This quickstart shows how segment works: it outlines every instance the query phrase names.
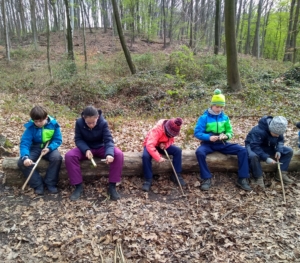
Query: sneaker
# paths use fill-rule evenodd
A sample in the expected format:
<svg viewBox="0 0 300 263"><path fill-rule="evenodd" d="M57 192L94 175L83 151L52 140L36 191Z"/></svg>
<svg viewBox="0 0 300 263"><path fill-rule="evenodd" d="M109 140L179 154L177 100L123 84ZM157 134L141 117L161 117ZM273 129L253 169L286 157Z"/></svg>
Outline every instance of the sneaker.
<svg viewBox="0 0 300 263"><path fill-rule="evenodd" d="M186 186L186 184L184 180L180 174L176 175L178 176L178 180L179 180L181 186ZM178 182L176 177L174 174L170 176L170 180L173 182L177 185L178 185Z"/></svg>
<svg viewBox="0 0 300 263"><path fill-rule="evenodd" d="M200 188L202 191L206 191L209 190L210 186L211 188L211 180L210 178L208 179L204 179L201 184Z"/></svg>
<svg viewBox="0 0 300 263"><path fill-rule="evenodd" d="M283 183L286 184L292 184L294 181L287 176L287 172L285 171L281 171ZM277 170L275 177L274 177L276 181L279 181L280 183L280 180L281 182L279 173Z"/></svg>
<svg viewBox="0 0 300 263"><path fill-rule="evenodd" d="M251 191L252 190L248 182L248 179L246 178L240 178L238 179L236 184L241 188L244 190L249 191Z"/></svg>
<svg viewBox="0 0 300 263"><path fill-rule="evenodd" d="M151 186L151 182L149 181L145 181L143 184L142 189L143 191L148 192L150 191Z"/></svg>
<svg viewBox="0 0 300 263"><path fill-rule="evenodd" d="M44 195L44 189L43 185L40 186L35 188L35 189L34 193L38 195Z"/></svg>
<svg viewBox="0 0 300 263"><path fill-rule="evenodd" d="M70 195L70 200L74 201L80 198L80 197L83 192L83 188L82 183L77 185L76 186L76 187L71 196Z"/></svg>
<svg viewBox="0 0 300 263"><path fill-rule="evenodd" d="M110 200L116 201L117 200L121 198L121 197L117 191L116 188L116 183L109 183L109 186L108 193L110 196Z"/></svg>
<svg viewBox="0 0 300 263"><path fill-rule="evenodd" d="M254 177L252 181L251 180L252 184L260 186L261 188L265 188L264 179L263 181L263 176L261 176L257 178Z"/></svg>
<svg viewBox="0 0 300 263"><path fill-rule="evenodd" d="M48 190L49 193L52 194L57 194L58 193L58 189L54 186L47 186Z"/></svg>

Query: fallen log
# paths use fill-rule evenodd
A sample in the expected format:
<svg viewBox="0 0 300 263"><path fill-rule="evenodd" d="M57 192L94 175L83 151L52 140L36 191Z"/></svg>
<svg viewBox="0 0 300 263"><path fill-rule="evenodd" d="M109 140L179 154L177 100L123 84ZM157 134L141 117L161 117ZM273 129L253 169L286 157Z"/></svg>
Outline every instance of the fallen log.
<svg viewBox="0 0 300 263"><path fill-rule="evenodd" d="M225 155L217 152L207 155L207 161L209 168L212 172L237 172L238 168L237 157L230 155ZM20 185L24 183L24 179L20 171L17 166L18 157L7 157L3 160L2 167L5 174L5 183L8 185ZM138 152L125 152L124 157L123 176L143 176L142 161L142 153ZM108 175L108 165L97 158L93 158L97 164L97 168L92 165L91 161L87 160L81 162L81 168L84 176L98 176ZM199 173L199 166L195 155L195 151L191 150L182 150L182 167L183 173ZM157 163L159 162L152 161L153 165L153 174L165 174L172 173L172 168L169 162ZM289 171L300 171L300 154L294 154L294 155L289 166ZM277 169L277 165L269 165L263 162L262 163L263 172L275 172ZM48 165L47 161L41 160L37 168L43 175ZM67 174L64 161L63 161L60 172L60 178L67 178Z"/></svg>

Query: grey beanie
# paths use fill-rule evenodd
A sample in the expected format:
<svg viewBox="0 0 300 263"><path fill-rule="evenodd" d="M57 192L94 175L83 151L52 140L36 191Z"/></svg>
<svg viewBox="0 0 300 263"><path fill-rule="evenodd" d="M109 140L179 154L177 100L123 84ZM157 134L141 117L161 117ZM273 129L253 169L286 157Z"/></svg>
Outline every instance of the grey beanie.
<svg viewBox="0 0 300 263"><path fill-rule="evenodd" d="M285 117L281 116L275 116L271 121L269 125L269 131L275 134L280 135L284 134L287 128L287 121Z"/></svg>

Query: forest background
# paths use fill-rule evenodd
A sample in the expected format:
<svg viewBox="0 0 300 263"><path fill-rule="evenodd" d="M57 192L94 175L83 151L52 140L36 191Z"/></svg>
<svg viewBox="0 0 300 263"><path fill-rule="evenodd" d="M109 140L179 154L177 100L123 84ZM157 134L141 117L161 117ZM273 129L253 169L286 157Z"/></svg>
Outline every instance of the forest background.
<svg viewBox="0 0 300 263"><path fill-rule="evenodd" d="M195 150L200 143L192 136L196 120L208 106L214 89L219 87L226 96L226 113L230 116L235 135L232 141L243 145L246 134L262 115L284 115L289 122L285 143L297 150L297 130L293 124L299 120L299 84L300 80L299 51L299 16L300 0L283 1L259 0L216 1L200 0L128 0L120 1L94 0L74 1L62 0L2 0L0 19L0 52L1 132L10 142L9 155L18 156L18 147L24 124L29 118L28 113L34 104L44 105L61 125L64 141L60 149L63 154L73 146L74 122L84 107L91 104L102 109L112 131L116 145L124 151L141 151L144 135L158 119L181 116L185 121L181 133L175 143L184 149ZM254 188L249 194L241 191L234 185L236 173L213 173L213 188L206 194L199 190L198 174L183 174L188 185L186 198L180 197L180 190L169 182L167 175L157 175L151 192L147 195L141 191L142 177L124 177L119 189L122 199L114 204L106 199L106 177L85 182L86 193L83 199L74 204L68 198L72 190L67 180L60 181L60 195L37 198L29 188L24 194L18 186L1 185L0 200L0 258L2 262L102 262L116 262L114 254L120 243L127 262L300 262L299 205L300 195L298 173L291 174L296 183L286 188L287 204L282 203L281 185L273 181L273 173L267 174L266 180L268 187L264 190ZM116 256L118 262L122 262L120 256Z"/></svg>

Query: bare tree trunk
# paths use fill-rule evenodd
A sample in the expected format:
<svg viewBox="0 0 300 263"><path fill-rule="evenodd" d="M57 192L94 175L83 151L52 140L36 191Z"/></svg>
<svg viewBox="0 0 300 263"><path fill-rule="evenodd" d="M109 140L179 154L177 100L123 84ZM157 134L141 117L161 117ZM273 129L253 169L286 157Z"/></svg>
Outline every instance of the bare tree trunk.
<svg viewBox="0 0 300 263"><path fill-rule="evenodd" d="M124 37L119 14L118 7L116 1L117 0L112 0L113 10L117 28L120 40L123 50L123 51L129 67L132 74L134 74L136 73L136 69L131 58L130 52L129 51L126 45L126 42ZM68 0L64 0L66 1Z"/></svg>
<svg viewBox="0 0 300 263"><path fill-rule="evenodd" d="M85 65L85 73L86 75L87 67L87 59L86 44L85 29L85 24L83 10L83 6L84 4L82 0L81 1L81 13L82 17L83 31L83 39L84 49Z"/></svg>
<svg viewBox="0 0 300 263"><path fill-rule="evenodd" d="M253 0L250 0L249 10L248 19L248 23L247 36L245 46L245 54L249 54L250 50L250 36L251 22L252 14Z"/></svg>
<svg viewBox="0 0 300 263"><path fill-rule="evenodd" d="M260 24L262 9L263 0L259 0L257 16L257 19L255 33L254 40L252 48L252 56L256 56L258 59L260 55L259 48L259 40Z"/></svg>
<svg viewBox="0 0 300 263"><path fill-rule="evenodd" d="M286 42L285 48L285 52L284 56L283 61L291 61L292 56L291 55L291 38L292 34L293 20L294 9L296 0L292 0L291 3L289 19L288 28L288 32Z"/></svg>
<svg viewBox="0 0 300 263"><path fill-rule="evenodd" d="M166 28L166 19L165 4L165 0L162 0L162 7L163 23L163 39L164 43L163 47L166 48L166 33L167 35Z"/></svg>
<svg viewBox="0 0 300 263"><path fill-rule="evenodd" d="M6 55L6 59L9 63L10 61L10 54L9 37L8 28L7 24L6 13L6 7L5 2L7 1L2 0L2 13L4 29L5 43Z"/></svg>
<svg viewBox="0 0 300 263"><path fill-rule="evenodd" d="M242 35L244 34L242 34L244 30L245 19L244 18L246 14L246 10L245 5L246 7L246 1L244 1L243 8L243 14L242 18L243 17L240 31L239 35L238 48L238 52L241 53L242 53L243 42L242 39L243 41Z"/></svg>
<svg viewBox="0 0 300 263"><path fill-rule="evenodd" d="M243 0L239 0L239 6L236 22L236 38L238 39L239 30L240 22L241 13Z"/></svg>
<svg viewBox="0 0 300 263"><path fill-rule="evenodd" d="M31 27L33 36L33 40L34 46L36 50L38 49L37 36L36 18L35 5L35 0L30 0L30 6L31 22Z"/></svg>
<svg viewBox="0 0 300 263"><path fill-rule="evenodd" d="M175 4L175 0L171 0L171 4L170 19L169 34L170 44L172 43L173 37L173 22L174 12Z"/></svg>
<svg viewBox="0 0 300 263"><path fill-rule="evenodd" d="M50 62L50 32L49 25L48 8L48 0L46 0L44 1L45 7L45 21L46 25L47 39L47 57L48 69L51 79L52 77L52 72Z"/></svg>
<svg viewBox="0 0 300 263"><path fill-rule="evenodd" d="M225 0L225 34L226 42L227 64L227 76L228 84L233 91L238 91L241 89L241 85L238 67L235 32L235 6L234 1L230 0Z"/></svg>
<svg viewBox="0 0 300 263"><path fill-rule="evenodd" d="M104 29L104 33L107 33L108 23L108 11L107 2L106 0L102 0L101 3L102 9L101 7L102 19Z"/></svg>
<svg viewBox="0 0 300 263"><path fill-rule="evenodd" d="M293 58L292 60L294 64L296 61L296 52L297 48L296 45L297 37L299 30L299 22L298 24L299 18L300 0L297 0L297 4L294 19L293 28L293 32L291 41L291 45L293 52Z"/></svg>
<svg viewBox="0 0 300 263"><path fill-rule="evenodd" d="M73 45L72 30L70 18L69 11L69 7L68 0L64 0L65 4L66 11L67 27L67 34L68 52L68 59L74 61L74 54Z"/></svg>
<svg viewBox="0 0 300 263"><path fill-rule="evenodd" d="M189 47L192 48L193 48L194 44L193 43L194 33L193 35L194 20L193 15L194 17L193 10L193 4L194 4L193 0L191 0L190 5L190 38Z"/></svg>
<svg viewBox="0 0 300 263"><path fill-rule="evenodd" d="M26 36L27 31L26 28L25 16L24 13L23 0L19 0L20 8L20 14L22 29L22 35L23 37Z"/></svg>
<svg viewBox="0 0 300 263"><path fill-rule="evenodd" d="M215 22L215 37L214 54L218 56L220 44L220 35L219 37L220 31L220 8L221 3L219 2L222 0L216 0L216 5Z"/></svg>
<svg viewBox="0 0 300 263"><path fill-rule="evenodd" d="M54 18L53 30L55 31L59 30L57 15L57 13L56 4L57 0L50 0L50 3L52 7L53 11L53 20Z"/></svg>
<svg viewBox="0 0 300 263"><path fill-rule="evenodd" d="M85 5L81 0L81 5L85 14L89 27L90 33L93 33L92 28L89 21L89 15L87 13ZM84 19L83 16L82 19Z"/></svg>
<svg viewBox="0 0 300 263"><path fill-rule="evenodd" d="M264 57L264 51L265 39L267 31L267 27L269 22L270 13L272 8L273 2L272 0L271 1L270 6L268 10L267 12L266 10L265 21L263 31L263 35L261 49L261 57ZM268 8L269 0L268 0L266 5L266 9Z"/></svg>

